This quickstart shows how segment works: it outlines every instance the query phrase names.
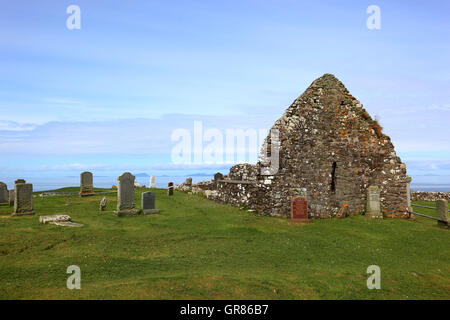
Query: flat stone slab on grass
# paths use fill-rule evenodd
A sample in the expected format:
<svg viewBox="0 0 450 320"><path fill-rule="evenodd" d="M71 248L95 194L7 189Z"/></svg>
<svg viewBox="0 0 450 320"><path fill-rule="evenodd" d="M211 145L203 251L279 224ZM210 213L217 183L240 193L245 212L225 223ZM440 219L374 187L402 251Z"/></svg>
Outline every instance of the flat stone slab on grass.
<svg viewBox="0 0 450 320"><path fill-rule="evenodd" d="M66 222L71 220L71 217L67 215L63 214L55 215L43 215L39 217L39 221L40 223L44 223L61 222Z"/></svg>
<svg viewBox="0 0 450 320"><path fill-rule="evenodd" d="M57 226L74 227L81 227L85 225L77 223L76 223L69 221L64 221L60 222L54 221L56 222L50 222L50 224L59 225Z"/></svg>

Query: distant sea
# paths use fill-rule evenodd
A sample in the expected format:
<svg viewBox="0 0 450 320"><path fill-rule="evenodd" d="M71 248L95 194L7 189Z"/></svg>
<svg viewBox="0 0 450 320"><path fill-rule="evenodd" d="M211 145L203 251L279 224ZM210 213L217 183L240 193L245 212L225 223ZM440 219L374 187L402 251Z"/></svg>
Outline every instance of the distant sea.
<svg viewBox="0 0 450 320"><path fill-rule="evenodd" d="M68 176L64 177L47 177L31 178L23 177L29 182L33 184L33 190L36 191L52 190L64 187L68 187L79 186L80 182L79 176ZM450 192L450 176L441 176L437 177L433 176L418 176L413 178L411 185L411 189L414 191L429 191ZM175 185L184 182L188 176L156 176L156 188L167 188L168 182L174 182ZM117 176L102 176L94 175L94 187L103 188L111 188L112 185L117 185ZM193 182L208 181L213 179L213 175L192 175ZM136 175L136 179L135 181L142 185L149 186L150 178L149 176L142 176ZM8 189L12 189L14 185L14 178L3 178L5 183L8 185Z"/></svg>

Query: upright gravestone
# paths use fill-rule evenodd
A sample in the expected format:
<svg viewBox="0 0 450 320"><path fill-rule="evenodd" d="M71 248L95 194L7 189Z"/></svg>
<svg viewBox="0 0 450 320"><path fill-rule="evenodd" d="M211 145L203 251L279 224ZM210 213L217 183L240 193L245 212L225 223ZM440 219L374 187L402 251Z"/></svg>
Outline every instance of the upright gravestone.
<svg viewBox="0 0 450 320"><path fill-rule="evenodd" d="M9 195L6 183L0 182L0 204L8 204L9 200Z"/></svg>
<svg viewBox="0 0 450 320"><path fill-rule="evenodd" d="M168 195L171 196L173 195L174 189L173 182L169 182L168 185Z"/></svg>
<svg viewBox="0 0 450 320"><path fill-rule="evenodd" d="M9 190L9 205L10 207L14 206L14 194L15 194L14 190Z"/></svg>
<svg viewBox="0 0 450 320"><path fill-rule="evenodd" d="M222 174L218 172L219 173L214 174L214 188L217 190L219 186L219 180L223 180L223 176Z"/></svg>
<svg viewBox="0 0 450 320"><path fill-rule="evenodd" d="M99 206L99 210L101 211L105 211L107 203L107 198L105 197L104 196L100 202Z"/></svg>
<svg viewBox="0 0 450 320"><path fill-rule="evenodd" d="M80 174L80 191L79 195L83 197L84 196L89 196L94 195L93 182L93 176L91 172L84 172Z"/></svg>
<svg viewBox="0 0 450 320"><path fill-rule="evenodd" d="M444 199L440 199L436 201L437 215L438 219L438 226L444 227L448 227L449 225L448 203L448 201Z"/></svg>
<svg viewBox="0 0 450 320"><path fill-rule="evenodd" d="M156 188L156 178L155 176L151 176L150 179L150 188Z"/></svg>
<svg viewBox="0 0 450 320"><path fill-rule="evenodd" d="M13 215L17 216L26 215L34 215L33 204L33 193L32 184L28 183L16 183L14 193L15 197L14 202L14 210Z"/></svg>
<svg viewBox="0 0 450 320"><path fill-rule="evenodd" d="M375 218L383 218L382 211L381 213L380 196L380 190L378 186L369 186L367 193L367 202L366 215Z"/></svg>
<svg viewBox="0 0 450 320"><path fill-rule="evenodd" d="M118 188L117 205L117 209L116 214L119 216L126 216L137 215L138 211L136 210L134 194L134 185L135 177L131 173L127 172L122 174L122 175L118 177Z"/></svg>
<svg viewBox="0 0 450 320"><path fill-rule="evenodd" d="M303 197L297 196L292 198L291 199L291 221L296 222L310 222L307 212L307 202L305 198Z"/></svg>
<svg viewBox="0 0 450 320"><path fill-rule="evenodd" d="M407 201L407 207L410 208L411 206L411 191L410 187L411 177L408 176L409 179L408 180L406 184Z"/></svg>
<svg viewBox="0 0 450 320"><path fill-rule="evenodd" d="M144 214L148 214L159 213L160 211L161 210L155 209L155 197L154 193L150 192L143 192L141 195L141 206L143 213Z"/></svg>

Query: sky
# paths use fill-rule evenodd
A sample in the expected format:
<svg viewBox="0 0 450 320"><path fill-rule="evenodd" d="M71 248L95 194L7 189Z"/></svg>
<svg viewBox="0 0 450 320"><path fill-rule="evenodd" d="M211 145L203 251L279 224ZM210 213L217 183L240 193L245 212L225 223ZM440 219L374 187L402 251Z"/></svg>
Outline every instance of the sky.
<svg viewBox="0 0 450 320"><path fill-rule="evenodd" d="M423 176L450 178L450 64L448 58L450 46L450 1L302 1L287 0L131 1L97 0L45 1L0 0L0 177L66 176L89 170L96 174L117 175L125 171L144 172L152 175L226 172L230 164L174 164L171 154L176 142L170 137L177 128L193 132L195 120L201 122L205 130L209 128L224 132L228 129L268 130L290 104L318 77L326 73L333 73L381 124L394 143L397 153L406 164L413 181ZM380 7L381 29L368 29L366 22L370 15L366 11L371 4ZM68 29L66 23L71 14L65 11L71 4L80 7L80 29Z"/></svg>

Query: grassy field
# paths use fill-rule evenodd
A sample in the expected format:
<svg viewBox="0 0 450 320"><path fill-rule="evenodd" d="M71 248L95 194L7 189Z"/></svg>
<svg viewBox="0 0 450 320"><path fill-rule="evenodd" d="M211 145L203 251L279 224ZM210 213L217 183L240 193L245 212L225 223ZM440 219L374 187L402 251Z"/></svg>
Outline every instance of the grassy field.
<svg viewBox="0 0 450 320"><path fill-rule="evenodd" d="M436 227L436 222L422 218L411 221L389 218L378 220L357 216L341 219L315 220L309 224L290 223L287 219L259 216L237 208L211 202L199 196L175 191L174 197L168 197L165 190L156 188L156 206L162 213L156 215L118 218L112 214L116 204L116 194L108 195L107 211L101 212L97 208L103 195L81 198L75 196L35 198L35 216L11 217L12 207L0 205L0 299L450 299L450 231ZM70 228L38 224L39 215L68 213L74 222L83 223L83 228ZM67 268L70 264L81 267L81 290L70 290L66 288ZM366 268L373 264L381 267L381 290L368 290ZM138 189L135 195L138 208L140 203L140 193L149 189ZM77 191L79 188L65 188L57 191ZM422 213L434 213L423 208Z"/></svg>

